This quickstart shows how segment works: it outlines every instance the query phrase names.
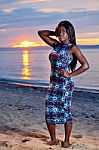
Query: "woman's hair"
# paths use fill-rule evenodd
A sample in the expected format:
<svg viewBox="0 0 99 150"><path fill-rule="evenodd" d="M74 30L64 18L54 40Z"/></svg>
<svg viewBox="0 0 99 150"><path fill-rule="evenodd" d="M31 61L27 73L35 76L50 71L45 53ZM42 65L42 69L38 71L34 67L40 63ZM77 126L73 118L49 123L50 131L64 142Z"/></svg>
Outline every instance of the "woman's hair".
<svg viewBox="0 0 99 150"><path fill-rule="evenodd" d="M56 28L55 32L57 37L58 33L58 31L61 25L64 26L65 30L66 28L66 33L68 34L69 42L74 45L76 45L76 40L74 27L73 26L69 21L65 20L66 21L61 21ZM70 64L70 68L72 71L75 70L76 65L77 63L77 59L75 55L73 53L73 59Z"/></svg>

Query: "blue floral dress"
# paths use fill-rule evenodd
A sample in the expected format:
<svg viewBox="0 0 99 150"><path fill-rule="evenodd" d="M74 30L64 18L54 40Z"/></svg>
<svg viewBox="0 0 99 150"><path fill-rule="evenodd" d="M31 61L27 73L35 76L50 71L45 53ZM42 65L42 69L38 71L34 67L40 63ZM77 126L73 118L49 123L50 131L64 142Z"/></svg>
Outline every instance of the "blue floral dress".
<svg viewBox="0 0 99 150"><path fill-rule="evenodd" d="M49 55L49 59L51 64L51 76L50 87L49 85L46 101L46 107L45 114L46 122L49 124L67 124L72 123L71 103L72 98L72 94L74 87L74 83L72 79L70 78L64 77L59 75L59 71L60 69L64 69L65 71L69 71L69 65L72 60L72 58L69 52L69 50L72 46L72 44L71 43L62 45L61 43L54 46L54 50L57 54L58 55L53 55L52 51Z"/></svg>

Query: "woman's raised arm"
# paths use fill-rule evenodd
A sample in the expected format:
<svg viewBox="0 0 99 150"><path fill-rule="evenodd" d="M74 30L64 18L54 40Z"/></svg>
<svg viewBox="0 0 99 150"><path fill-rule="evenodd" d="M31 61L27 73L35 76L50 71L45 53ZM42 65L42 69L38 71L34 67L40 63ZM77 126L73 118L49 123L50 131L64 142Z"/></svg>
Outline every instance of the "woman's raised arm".
<svg viewBox="0 0 99 150"><path fill-rule="evenodd" d="M54 40L56 39L49 37L52 36L56 36L55 32L53 31L45 30L42 30L38 31L38 34L42 39L45 43L51 46L54 46L52 45L57 44L57 40Z"/></svg>

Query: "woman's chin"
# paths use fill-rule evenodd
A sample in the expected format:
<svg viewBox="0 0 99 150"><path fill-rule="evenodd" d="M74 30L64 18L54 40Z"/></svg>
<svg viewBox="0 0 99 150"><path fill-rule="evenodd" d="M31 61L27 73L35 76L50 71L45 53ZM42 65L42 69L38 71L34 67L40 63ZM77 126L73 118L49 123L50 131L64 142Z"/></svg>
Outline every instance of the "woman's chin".
<svg viewBox="0 0 99 150"><path fill-rule="evenodd" d="M64 40L63 39L59 39L60 42L63 43L64 43Z"/></svg>

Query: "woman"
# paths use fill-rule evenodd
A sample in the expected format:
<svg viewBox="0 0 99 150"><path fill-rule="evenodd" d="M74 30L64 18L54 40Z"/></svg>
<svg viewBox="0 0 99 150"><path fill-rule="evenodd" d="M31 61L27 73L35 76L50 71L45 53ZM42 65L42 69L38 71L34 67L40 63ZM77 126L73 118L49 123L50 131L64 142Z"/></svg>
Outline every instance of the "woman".
<svg viewBox="0 0 99 150"><path fill-rule="evenodd" d="M55 33L54 31L44 30L38 31L39 36L41 37L43 41L52 47L53 47L53 51L49 54L49 59L51 63L51 71L50 86L48 90L48 93L46 101L46 109L45 113L46 119L46 123L50 134L51 140L49 143L50 145L54 145L58 144L58 140L56 138L55 127L56 129L56 124L64 124L65 134L65 138L63 142L62 143L62 147L67 148L70 146L70 136L72 128L72 120L71 107L72 93L74 88L74 84L72 79L71 77L75 76L84 72L89 68L89 65L86 59L78 47L77 48L76 42L75 31L73 25L68 21L61 21L56 28ZM81 65L78 69L75 69L77 61L78 60ZM54 36L58 37L58 40L55 39L50 36Z"/></svg>

